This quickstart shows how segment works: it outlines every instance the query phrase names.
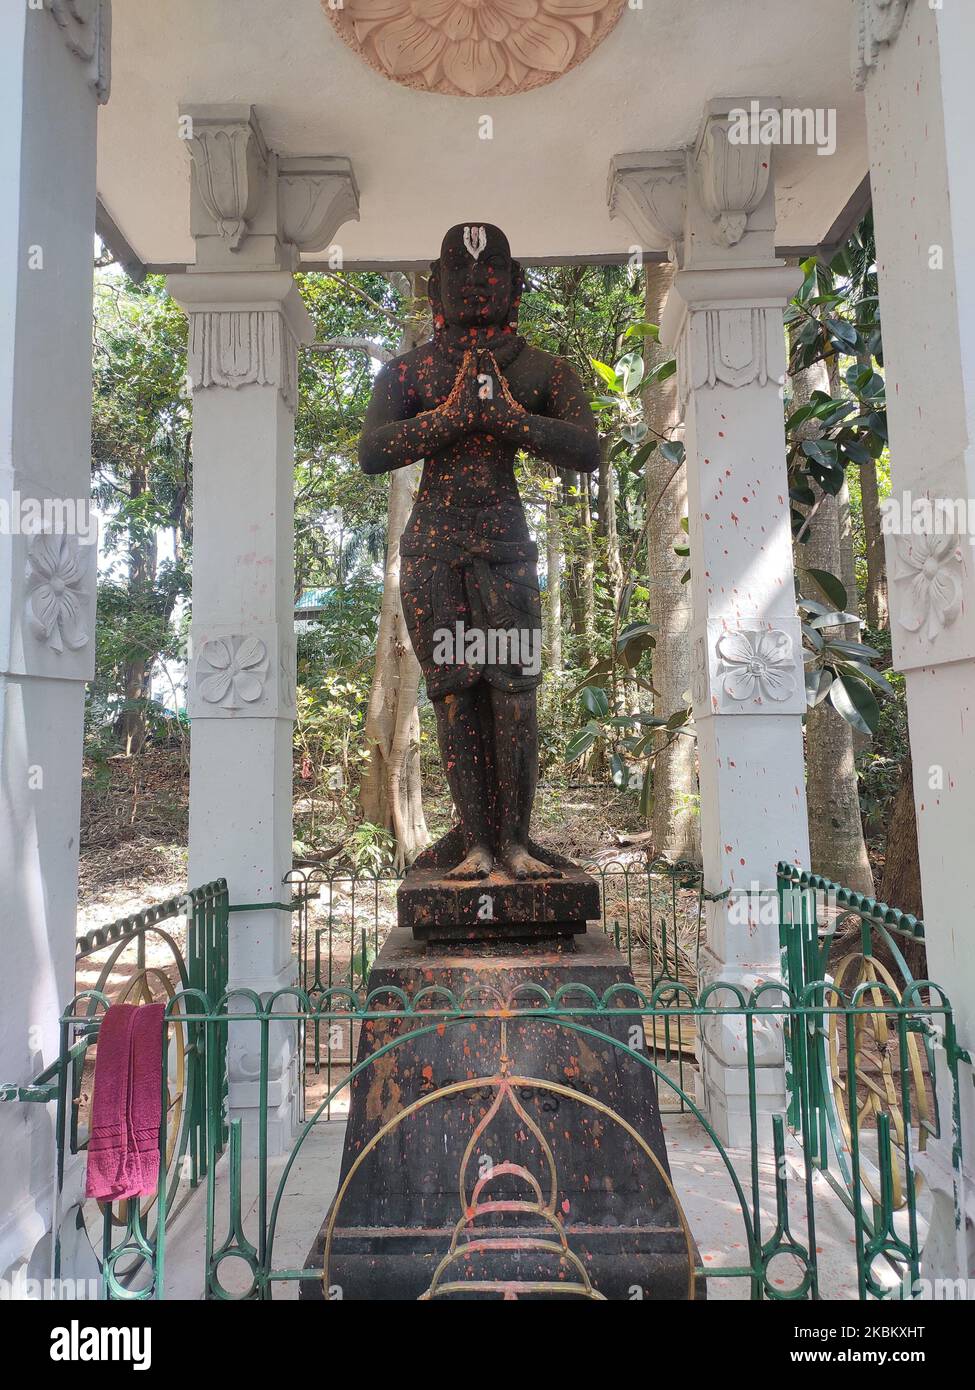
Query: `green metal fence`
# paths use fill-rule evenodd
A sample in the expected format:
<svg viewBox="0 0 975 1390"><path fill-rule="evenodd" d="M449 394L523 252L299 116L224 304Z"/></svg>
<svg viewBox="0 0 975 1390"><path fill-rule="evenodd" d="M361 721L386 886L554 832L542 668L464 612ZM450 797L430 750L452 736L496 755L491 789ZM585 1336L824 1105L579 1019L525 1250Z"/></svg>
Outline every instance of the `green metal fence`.
<svg viewBox="0 0 975 1390"><path fill-rule="evenodd" d="M821 1296L820 1237L826 1226L849 1260L851 1285L860 1299L910 1297L918 1275L925 1219L915 1162L926 1135L940 1129L931 1080L935 1051L943 1068L943 1121L950 1129L960 1183L959 1063L968 1056L958 1047L950 1002L930 981L887 978L905 918L782 864L778 892L784 982L769 981L751 993L719 981L704 988L657 972L653 962L676 959L645 939L632 905L619 936L621 950L647 961L644 985L615 987L599 998L586 985L566 985L553 995L532 984L503 1000L430 988L415 995L367 989L368 952L358 965L335 950L315 949L315 935L339 924L352 945L363 921L338 901L338 875L323 877L322 922L311 914L313 877L298 881L294 907L303 969L299 986L266 997L227 988L227 892L222 881L83 939L79 960L105 954L95 988L82 989L62 1019L61 1059L30 1086L0 1086L0 1101L55 1102L59 1209L67 1162L84 1151L83 1083L124 948L135 954L135 970L122 992L150 989L152 930L172 945L174 962L167 986L159 1188L153 1198L99 1213L104 1296L124 1300L165 1297L173 1212L181 1204L205 1229L198 1284L204 1297L269 1299L316 1280L328 1289L328 1268L307 1267L282 1255L282 1232L309 1144L356 1083L407 1041L474 1023L497 1030L498 1068L469 1084L503 1087L503 1030L510 1026L557 1028L593 1046L612 1048L620 1065L650 1070L664 1112L699 1144L723 1182L723 1203L737 1223L738 1239L725 1238L694 1266L692 1290L729 1284L754 1300L816 1299ZM678 1045L717 1023L732 1027L744 1041L749 1143L737 1150L722 1142L696 1095L697 1067ZM271 1032L289 1024L307 1042L305 1071L321 1073L290 1153L276 1161L269 1154L267 1097L273 1082ZM244 1155L240 1120L226 1124L228 1030L252 1029L260 1065L253 1154ZM761 1109L755 1039L771 1029L783 1035L786 1060L788 1113L771 1116ZM861 923L859 964L843 965L830 945L854 912ZM377 1020L400 1030L368 1054L351 1041ZM384 926L380 886L370 879L367 918L377 950ZM627 882L604 885L604 902L636 903L631 865ZM434 1076L424 1104L444 1103L457 1085ZM173 930L159 927L188 911L186 954ZM326 1187L307 1241L325 1218L332 1192ZM670 894L689 891L675 873ZM227 1276L233 1267L247 1272L243 1284ZM348 978L328 979L340 967Z"/></svg>
<svg viewBox="0 0 975 1390"><path fill-rule="evenodd" d="M814 1153L809 1094L798 1090L799 1129L792 1131L782 1115L766 1116L760 1111L754 1065L755 1030L771 1023L798 1033L833 1023L852 1039L861 1021L879 1012L868 999L824 1001L824 982L811 982L798 1000L771 983L747 996L719 981L697 997L682 989L679 1003L661 1004L661 994L674 997L675 987L663 982L650 996L625 985L597 997L584 985L567 985L551 996L538 986L525 987L500 1004L485 1004L481 991L457 998L436 987L409 998L390 989L359 996L343 986L313 1002L298 988L264 999L244 990L209 1005L202 991L188 990L167 1005L169 1030L193 1030L204 1042L206 1093L215 1104L222 1078L219 1059L229 1026L258 1030L262 1093L267 1096L270 1029L283 1023L346 1032L375 1020L399 1027L401 1034L352 1065L308 1115L280 1172L269 1161L266 1107L260 1108L253 1180L257 1197L246 1221L240 1120L231 1121L228 1163L218 1164L219 1117L208 1128L204 1167L206 1240L200 1281L208 1299L271 1298L286 1285L328 1280L328 1270L279 1263L275 1251L283 1211L303 1148L326 1110L359 1077L404 1043L476 1020L495 1024L499 1031L514 1021L567 1030L590 1044L614 1048L629 1066L649 1068L661 1095L672 1094L717 1160L740 1230L739 1248L693 1268L695 1286L729 1280L743 1284L752 1299L817 1299L820 1295L818 1227L824 1202L821 1155ZM693 1095L639 1043L631 1047L609 1033L609 1024L634 1023L645 1035L662 1022L676 1028L681 1020L700 1028L716 1017L742 1028L748 1057L750 1146L738 1153L723 1143ZM893 1179L889 1147L881 1143L876 1157L880 1179L879 1221L863 1219L869 1200L854 1153L848 1232L855 1284L860 1299L901 1297L918 1280L921 1240L915 1207L899 1214L891 1198ZM165 1292L167 1185L161 1177L154 1224L133 1218L105 1249L106 1291L112 1299L161 1298ZM922 1001L918 986L911 986L899 1003L884 1001L881 1011L899 1036L936 1036L943 1041L953 1086L957 1094L957 1053L950 1005L942 996ZM64 1021L68 1054L78 1028L87 1036L92 1023L86 996ZM134 1286L114 1273L136 1255L143 1257L144 1277ZM248 1273L246 1287L233 1288L225 1270L243 1263ZM454 1093L455 1085L443 1084L423 1099L432 1105ZM498 1071L470 1081L471 1086L498 1087L502 1075ZM770 1204L763 1179L771 1161L775 1192ZM913 1146L903 1155L908 1181L914 1181ZM857 1084L854 1076L849 1091L851 1113L857 1110ZM166 1051L162 1084L166 1094L170 1051ZM323 1193L319 1220L325 1219L330 1197ZM877 1125L882 1140L887 1132L883 1116ZM308 1231L309 1244L317 1229L317 1220Z"/></svg>
<svg viewBox="0 0 975 1390"><path fill-rule="evenodd" d="M61 1279L60 1236L67 1167L82 1159L87 1147L93 1077L101 1018L109 1004L163 1002L166 1006L166 1048L160 1150L160 1188L156 1197L136 1202L86 1204L85 1217L93 1240L100 1245L102 1273L107 1297L124 1298L143 1285L145 1265L154 1265L166 1221L180 1194L196 1188L227 1143L225 1036L207 1047L202 1026L185 1015L188 1001L222 998L227 987L229 898L225 880L219 880L82 935L76 942L76 986L90 975L93 985L80 989L62 1019L59 1058L26 1087L0 1085L0 1100L56 1104L56 1181L52 1278Z"/></svg>
<svg viewBox="0 0 975 1390"><path fill-rule="evenodd" d="M914 1015L897 1012L907 1000L924 1007L941 992L928 981L914 979L905 956L905 946L924 942L924 924L918 918L822 877L781 862L778 867L778 912L783 978L794 992L825 1004L841 996L871 1007L843 1019L831 1011L811 1012L803 1028L790 1019L784 1029L790 1124L803 1134L813 1164L833 1187L878 1248L903 1248L906 1236L896 1227L899 1212L905 1215L908 1246L917 1240L919 1184L915 1159L941 1127L935 1083L935 1051L943 1043L938 1029L923 1027ZM958 1049L952 1034L943 1041L952 1067L968 1055ZM951 1112L945 1120L957 1128L960 1118Z"/></svg>

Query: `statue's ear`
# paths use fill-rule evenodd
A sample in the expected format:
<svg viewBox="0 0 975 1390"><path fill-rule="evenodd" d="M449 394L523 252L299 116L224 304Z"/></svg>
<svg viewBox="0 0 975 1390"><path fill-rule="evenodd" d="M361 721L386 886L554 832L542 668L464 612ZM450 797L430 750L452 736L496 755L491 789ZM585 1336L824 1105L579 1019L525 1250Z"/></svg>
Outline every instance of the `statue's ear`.
<svg viewBox="0 0 975 1390"><path fill-rule="evenodd" d="M441 263L439 258L430 263L430 271L427 286L427 291L432 313L434 329L444 327L445 321L442 301L440 275Z"/></svg>

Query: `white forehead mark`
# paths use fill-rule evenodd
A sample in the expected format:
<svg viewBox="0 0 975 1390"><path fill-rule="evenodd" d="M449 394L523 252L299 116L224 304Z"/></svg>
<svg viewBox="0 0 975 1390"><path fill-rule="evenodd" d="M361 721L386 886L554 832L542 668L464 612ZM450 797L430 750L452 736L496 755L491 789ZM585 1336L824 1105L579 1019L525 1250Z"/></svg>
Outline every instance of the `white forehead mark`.
<svg viewBox="0 0 975 1390"><path fill-rule="evenodd" d="M463 238L465 247L473 259L477 261L481 253L486 249L487 240L485 226L464 226Z"/></svg>

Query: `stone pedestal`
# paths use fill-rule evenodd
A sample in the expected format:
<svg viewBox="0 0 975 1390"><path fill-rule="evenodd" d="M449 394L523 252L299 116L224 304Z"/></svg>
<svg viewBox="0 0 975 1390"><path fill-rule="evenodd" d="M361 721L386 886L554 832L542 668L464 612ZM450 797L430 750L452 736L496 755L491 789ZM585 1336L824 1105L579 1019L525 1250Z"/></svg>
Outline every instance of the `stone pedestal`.
<svg viewBox="0 0 975 1390"><path fill-rule="evenodd" d="M444 876L463 854L461 834L455 829L419 857L397 893L398 926L410 930L418 941L432 942L540 941L558 942L586 931L587 922L600 919L599 883L569 860L533 845L533 849L561 872L561 877L519 882L498 867L485 879L466 882L455 882Z"/></svg>
<svg viewBox="0 0 975 1390"><path fill-rule="evenodd" d="M340 1188L305 1265L323 1270L323 1280L304 1284L302 1298L357 1299L505 1298L676 1299L703 1297L694 1276L697 1254L671 1184L653 1072L634 1056L645 1047L642 1023L636 1016L590 1015L573 1020L583 1031L551 1018L509 1017L506 1009L527 1009L532 999L574 982L601 996L614 986L632 985L634 979L609 937L595 930L552 950L526 944L432 949L399 928L392 933L371 974L370 991L401 989L409 998L434 987L429 1006L442 1007L435 992L446 991L469 1009L498 1010L493 1016L425 1024L423 1018L370 1021L363 1026L357 1062L362 1063L399 1036L405 1040L367 1066L353 1082ZM561 1001L561 1008L584 1007L591 998L581 990Z"/></svg>

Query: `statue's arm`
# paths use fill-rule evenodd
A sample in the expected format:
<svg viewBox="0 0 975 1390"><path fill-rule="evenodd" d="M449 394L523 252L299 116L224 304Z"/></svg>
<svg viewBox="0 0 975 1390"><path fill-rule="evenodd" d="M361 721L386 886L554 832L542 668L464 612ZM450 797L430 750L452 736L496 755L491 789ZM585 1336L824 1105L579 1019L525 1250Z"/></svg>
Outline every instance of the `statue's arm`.
<svg viewBox="0 0 975 1390"><path fill-rule="evenodd" d="M443 405L428 411L416 411L407 373L394 362L381 369L377 376L365 419L358 450L360 466L366 474L376 475L409 465L452 443L470 428L470 421L462 420L465 404L473 416L467 397L447 408Z"/></svg>
<svg viewBox="0 0 975 1390"><path fill-rule="evenodd" d="M601 447L595 420L580 380L577 375L563 359L556 357L549 383L546 402L546 414L535 414L502 408L498 422L503 437L534 456L565 470L588 473L593 472L600 466Z"/></svg>

